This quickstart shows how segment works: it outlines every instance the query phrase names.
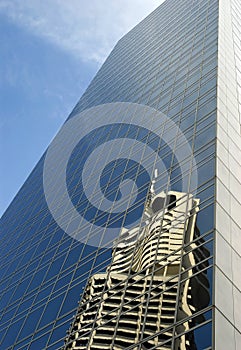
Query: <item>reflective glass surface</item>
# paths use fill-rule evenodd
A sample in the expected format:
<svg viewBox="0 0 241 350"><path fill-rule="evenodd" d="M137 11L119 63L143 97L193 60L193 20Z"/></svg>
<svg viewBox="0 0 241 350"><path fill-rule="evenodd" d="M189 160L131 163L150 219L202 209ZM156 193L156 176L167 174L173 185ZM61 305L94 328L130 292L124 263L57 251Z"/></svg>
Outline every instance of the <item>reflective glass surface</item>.
<svg viewBox="0 0 241 350"><path fill-rule="evenodd" d="M218 1L168 0L119 41L76 106L64 125L15 198L2 218L0 273L0 349L58 349L73 342L66 334L67 330L73 331L73 323L79 303L83 304L90 281L94 278L102 293L106 290L96 276L103 273L104 285L109 282L109 293L119 286L119 292L123 294L123 302L116 305L118 312L112 317L114 324L110 331L112 342L109 346L118 346L117 331L129 302L125 297L139 278L144 283L140 292L143 297L133 302L133 308L143 308L137 342L139 347L157 349L162 345L171 349L175 345L185 349L204 349L212 346L212 290L216 121ZM138 228L138 234L153 221L146 216L149 197L161 194L179 193L186 208L191 197L192 203L191 209L185 209L182 246L167 250L166 255L174 255L162 265L154 259L151 266L145 264L135 270L133 258L129 264L123 280L114 283L108 273L114 265L120 234ZM174 312L163 328L153 331L144 320L156 295L164 300L169 298L165 288L174 291ZM174 210L164 198L162 207L169 211L178 211L178 203ZM98 327L94 320L91 324L93 329L86 331L89 338ZM189 288L191 301L184 302L185 288ZM133 350L136 345L125 345L119 339L119 346ZM162 268L167 270L168 283L164 280ZM182 308L186 302L188 311L177 312ZM203 299L197 294L201 284ZM94 312L99 316L101 302ZM172 223L174 231L178 229L178 223ZM162 222L161 234L167 230ZM164 309L160 307L160 315L154 317L162 317ZM140 246L146 247L138 237ZM136 245L133 252L138 252Z"/></svg>

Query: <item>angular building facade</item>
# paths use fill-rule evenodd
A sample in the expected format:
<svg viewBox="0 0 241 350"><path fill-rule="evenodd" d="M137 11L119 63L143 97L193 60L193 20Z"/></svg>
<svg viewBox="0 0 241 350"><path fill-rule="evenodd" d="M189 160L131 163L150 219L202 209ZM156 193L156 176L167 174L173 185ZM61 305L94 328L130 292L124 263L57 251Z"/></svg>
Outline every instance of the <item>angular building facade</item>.
<svg viewBox="0 0 241 350"><path fill-rule="evenodd" d="M241 9L240 0L167 0L118 42L65 123L1 219L0 296L0 349L44 349L53 350L65 348L80 349L241 349L241 320L239 311L241 302L241 218L241 68L240 29Z"/></svg>

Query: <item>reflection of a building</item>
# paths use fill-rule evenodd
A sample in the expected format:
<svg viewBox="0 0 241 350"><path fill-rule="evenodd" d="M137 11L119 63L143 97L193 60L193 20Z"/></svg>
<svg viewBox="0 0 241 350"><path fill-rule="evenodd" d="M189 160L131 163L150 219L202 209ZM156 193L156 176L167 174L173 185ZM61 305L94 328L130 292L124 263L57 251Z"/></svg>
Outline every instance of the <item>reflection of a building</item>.
<svg viewBox="0 0 241 350"><path fill-rule="evenodd" d="M144 215L145 225L128 230L123 228L120 236L113 249L112 262L109 266L106 273L96 274L89 279L69 334L66 340L66 349L186 349L196 349L194 334L191 330L195 325L203 321L203 316L198 316L198 312L209 304L209 286L206 273L202 271L208 264L206 260L210 254L202 244L196 224L196 218L198 210L198 200L183 193L171 191L167 196L163 194L153 195L146 207ZM196 317L190 318L196 312Z"/></svg>

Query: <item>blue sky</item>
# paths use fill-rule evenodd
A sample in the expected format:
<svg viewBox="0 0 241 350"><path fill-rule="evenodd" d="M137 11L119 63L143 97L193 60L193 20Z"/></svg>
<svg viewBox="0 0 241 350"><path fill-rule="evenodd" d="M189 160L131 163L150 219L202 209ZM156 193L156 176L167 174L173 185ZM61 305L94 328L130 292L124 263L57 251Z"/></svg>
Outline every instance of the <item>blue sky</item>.
<svg viewBox="0 0 241 350"><path fill-rule="evenodd" d="M0 0L0 43L1 47L0 64L0 147L1 166L0 175L0 215L3 213L65 120L118 39L159 5L164 0L68 0Z"/></svg>

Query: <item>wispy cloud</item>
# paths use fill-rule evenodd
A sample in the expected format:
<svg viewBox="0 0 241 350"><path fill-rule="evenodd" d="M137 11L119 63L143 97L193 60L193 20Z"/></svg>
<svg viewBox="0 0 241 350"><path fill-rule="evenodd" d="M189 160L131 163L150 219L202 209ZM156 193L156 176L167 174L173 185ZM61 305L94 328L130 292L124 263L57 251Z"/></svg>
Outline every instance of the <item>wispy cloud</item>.
<svg viewBox="0 0 241 350"><path fill-rule="evenodd" d="M8 17L18 25L23 26L34 34L42 37L63 49L68 51L84 61L90 60L102 63L118 39L129 30L150 12L165 0L90 0L72 0L68 1L64 0L1 0L0 5L0 13Z"/></svg>

